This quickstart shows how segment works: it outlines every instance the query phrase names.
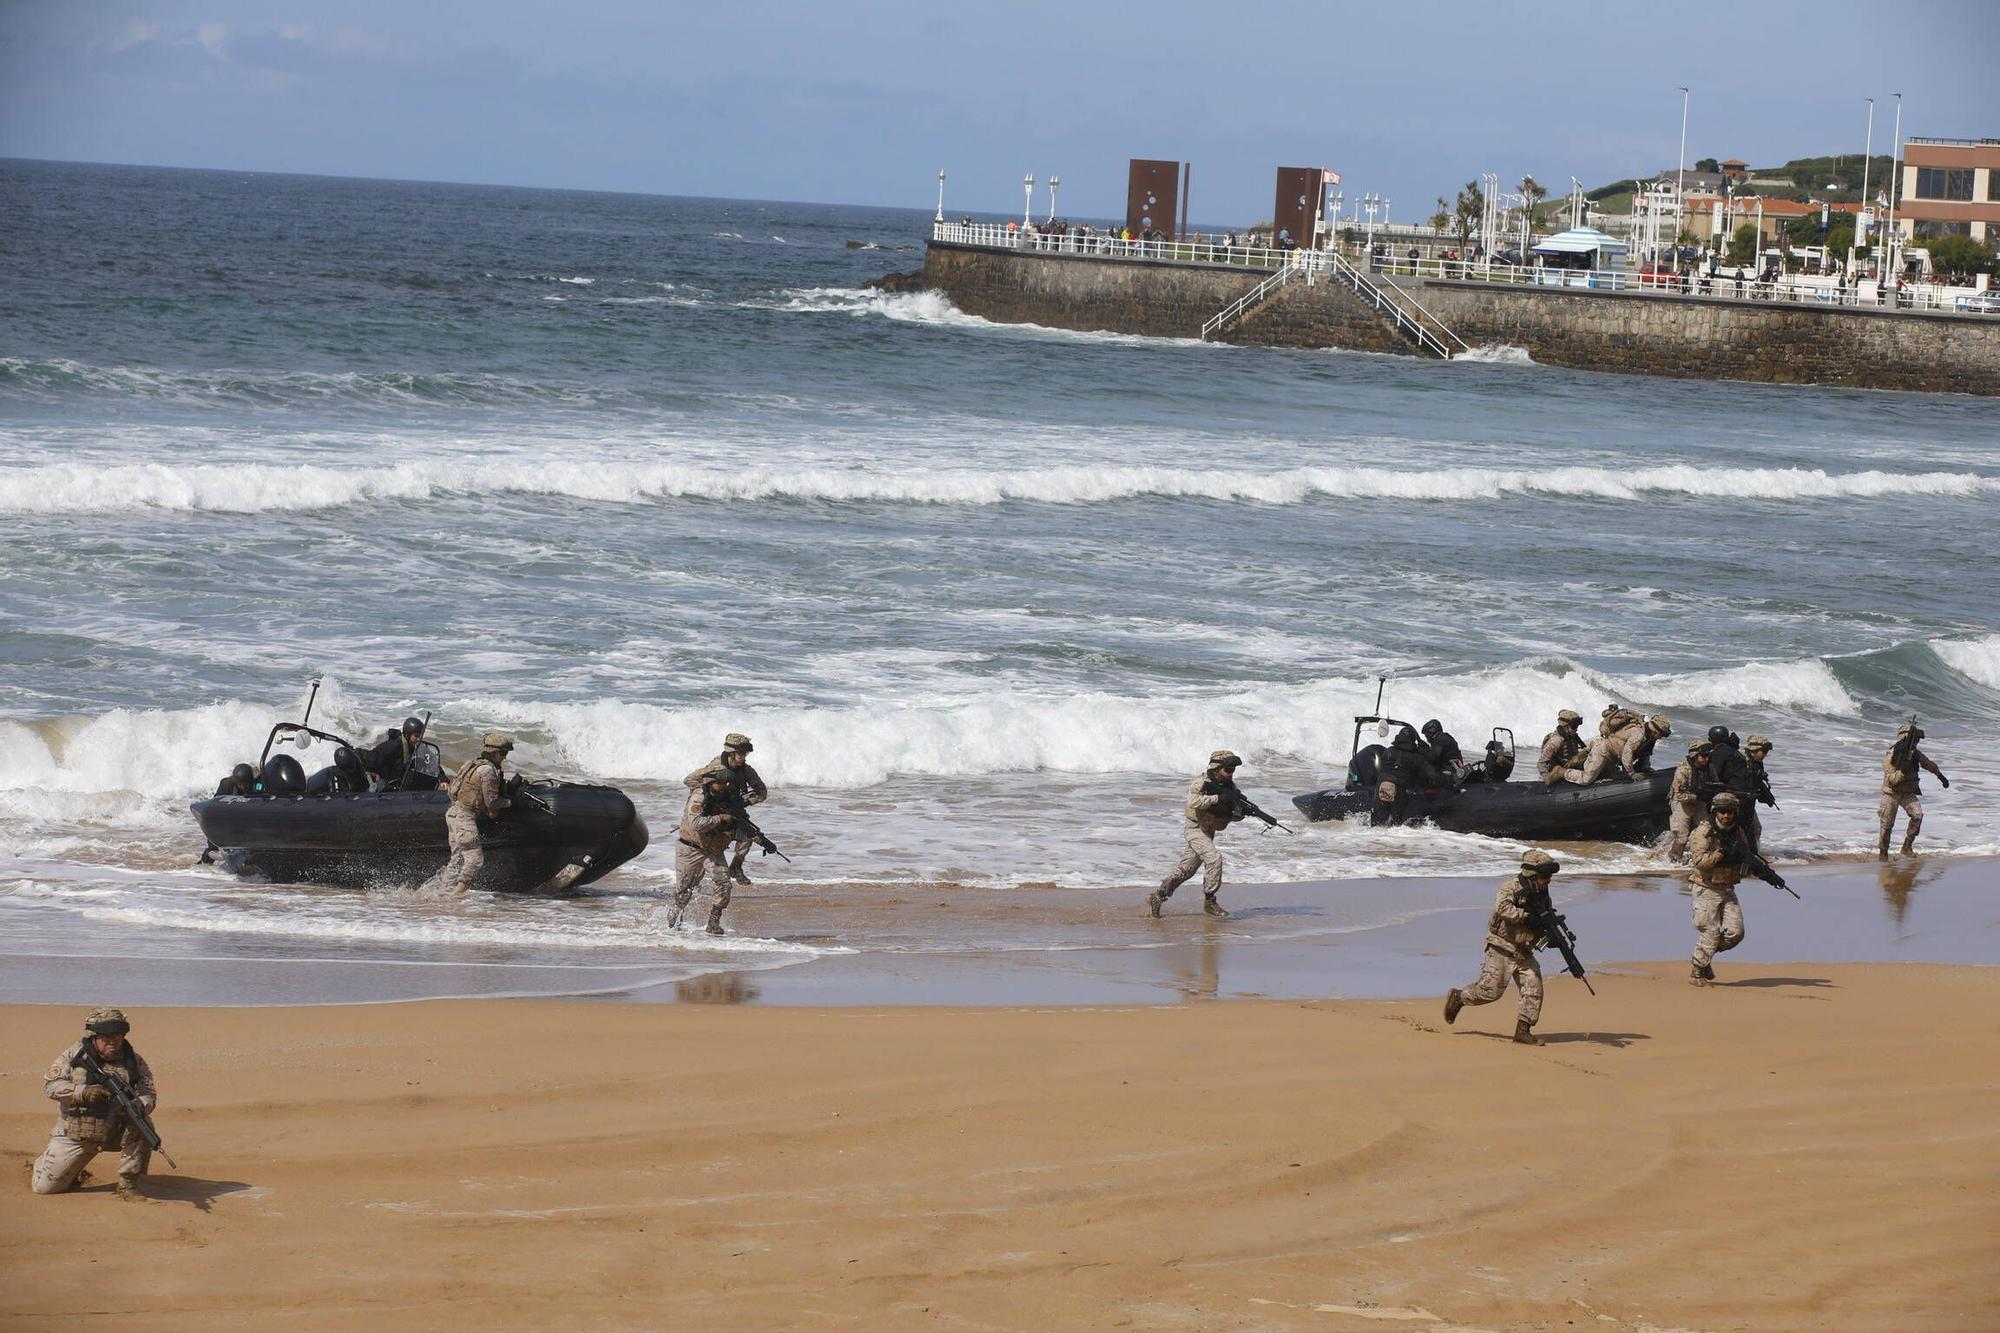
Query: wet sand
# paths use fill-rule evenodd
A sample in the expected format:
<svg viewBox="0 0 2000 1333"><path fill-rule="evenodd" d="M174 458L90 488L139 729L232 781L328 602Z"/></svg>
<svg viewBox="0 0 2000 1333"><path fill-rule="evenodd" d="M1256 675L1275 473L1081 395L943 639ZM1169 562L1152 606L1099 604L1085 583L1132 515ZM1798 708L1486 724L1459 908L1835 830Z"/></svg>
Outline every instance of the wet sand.
<svg viewBox="0 0 2000 1333"><path fill-rule="evenodd" d="M153 1009L138 1013L134 1039L160 1073L163 1130L183 1169L160 1168L151 1205L112 1199L107 1165L82 1193L32 1198L23 1175L49 1124L38 1075L78 1020L72 1007L0 1007L0 1133L14 1178L0 1214L0 1318L37 1327L143 1319L147 1327L1260 1328L1991 1328L2000 1309L2000 1125L1991 1114L2000 1058L2000 970L1964 967L1721 964L1722 986L1691 989L1673 964L1601 976L1596 999L1554 977L1541 1049L1511 1044L1512 998L1442 1025L1435 999L1102 1007L856 1008L493 1001L280 1009Z"/></svg>

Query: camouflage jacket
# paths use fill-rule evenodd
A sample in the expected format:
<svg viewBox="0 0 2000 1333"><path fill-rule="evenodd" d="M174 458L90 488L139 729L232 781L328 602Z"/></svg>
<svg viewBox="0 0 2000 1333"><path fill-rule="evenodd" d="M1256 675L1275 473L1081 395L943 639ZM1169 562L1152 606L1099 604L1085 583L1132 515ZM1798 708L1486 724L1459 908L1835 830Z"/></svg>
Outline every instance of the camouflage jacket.
<svg viewBox="0 0 2000 1333"><path fill-rule="evenodd" d="M1634 723L1641 723L1645 720L1644 715L1615 705L1605 707L1601 715L1598 733L1601 738L1608 738Z"/></svg>
<svg viewBox="0 0 2000 1333"><path fill-rule="evenodd" d="M1544 736L1537 765L1538 776L1545 782L1552 780L1562 771L1577 766L1585 751L1585 745L1577 734L1558 729Z"/></svg>
<svg viewBox="0 0 2000 1333"><path fill-rule="evenodd" d="M734 820L725 813L707 814L707 793L698 789L691 793L678 827L678 837L681 842L694 847L712 858L726 853L733 836Z"/></svg>
<svg viewBox="0 0 2000 1333"><path fill-rule="evenodd" d="M725 772L735 783L743 806L752 806L764 801L768 795L768 789L753 766L747 763L735 768L729 767L723 757L719 756L683 778L683 786L691 790L698 790L704 786L709 775L715 772Z"/></svg>
<svg viewBox="0 0 2000 1333"><path fill-rule="evenodd" d="M1711 817L1693 831L1689 844L1689 855L1693 870L1689 882L1699 887L1714 889L1733 889L1742 879L1744 872L1743 860L1748 849L1746 836L1740 827L1724 831Z"/></svg>
<svg viewBox="0 0 2000 1333"><path fill-rule="evenodd" d="M1623 767L1628 774L1635 775L1648 769L1657 738L1642 720L1635 725L1628 725L1603 740L1610 753Z"/></svg>
<svg viewBox="0 0 2000 1333"><path fill-rule="evenodd" d="M464 764L450 782L448 788L453 804L463 807L478 817L486 819L496 818L513 803L502 792L502 769L482 755Z"/></svg>
<svg viewBox="0 0 2000 1333"><path fill-rule="evenodd" d="M1517 875L1501 882L1497 889L1495 905L1489 921L1487 944L1532 961L1535 948L1541 937L1541 932L1532 924L1528 904L1533 888L1532 881Z"/></svg>
<svg viewBox="0 0 2000 1333"><path fill-rule="evenodd" d="M1712 780L1707 769L1695 765L1691 758L1684 758L1675 770L1668 794L1669 801L1673 803L1688 803L1706 805L1699 792L1699 786Z"/></svg>
<svg viewBox="0 0 2000 1333"><path fill-rule="evenodd" d="M1210 781L1220 781L1206 771L1191 783L1184 808L1186 826L1212 834L1243 818L1242 814L1230 806L1225 795L1205 793L1203 789Z"/></svg>
<svg viewBox="0 0 2000 1333"><path fill-rule="evenodd" d="M1920 770L1927 770L1940 778L1944 776L1936 764L1919 749L1912 747L1912 766L1907 769L1897 767L1893 748L1884 758L1882 794L1901 797L1920 795Z"/></svg>
<svg viewBox="0 0 2000 1333"><path fill-rule="evenodd" d="M53 1134L83 1143L116 1143L127 1126L115 1100L90 1106L79 1099L88 1085L88 1076L80 1061L85 1041L79 1040L56 1057L44 1075L45 1095L58 1103L61 1115ZM150 1114L157 1103L157 1089L148 1062L133 1048L126 1047L131 1059L130 1068L120 1063L104 1062L106 1075L126 1083L141 1108Z"/></svg>

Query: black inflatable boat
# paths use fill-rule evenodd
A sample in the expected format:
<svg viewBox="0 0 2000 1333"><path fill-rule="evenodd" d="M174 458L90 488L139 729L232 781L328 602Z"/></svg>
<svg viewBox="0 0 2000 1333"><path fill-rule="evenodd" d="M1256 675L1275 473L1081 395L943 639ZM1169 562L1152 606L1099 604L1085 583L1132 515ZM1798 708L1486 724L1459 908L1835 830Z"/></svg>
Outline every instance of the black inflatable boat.
<svg viewBox="0 0 2000 1333"><path fill-rule="evenodd" d="M227 853L223 863L237 872L280 881L362 886L419 883L441 869L449 858L445 815L450 799L441 789L307 792L307 779L295 757L270 752L283 736L294 738L303 746L317 739L347 746L340 737L288 721L274 726L260 758L258 792L197 801L190 808L213 848ZM486 860L479 887L502 892L559 893L588 884L642 853L650 832L628 797L617 788L556 782L519 783L512 807L483 834ZM439 769L434 745L422 743L431 753L410 764L410 785L434 782Z"/></svg>
<svg viewBox="0 0 2000 1333"><path fill-rule="evenodd" d="M1669 819L1667 796L1673 773L1656 770L1634 781L1621 772L1586 787L1565 783L1551 788L1531 775L1524 780L1471 781L1455 788L1440 787L1403 793L1396 805L1393 823L1427 823L1446 830L1533 841L1652 841L1667 830ZM1377 715L1356 718L1355 740L1346 783L1298 795L1292 802L1310 822L1373 815L1376 804L1377 768L1384 752L1381 745L1360 746L1363 725L1385 723L1389 732L1408 724ZM1495 738L1505 735L1504 751L1512 761L1512 733L1496 728ZM1497 751L1489 745L1489 760Z"/></svg>

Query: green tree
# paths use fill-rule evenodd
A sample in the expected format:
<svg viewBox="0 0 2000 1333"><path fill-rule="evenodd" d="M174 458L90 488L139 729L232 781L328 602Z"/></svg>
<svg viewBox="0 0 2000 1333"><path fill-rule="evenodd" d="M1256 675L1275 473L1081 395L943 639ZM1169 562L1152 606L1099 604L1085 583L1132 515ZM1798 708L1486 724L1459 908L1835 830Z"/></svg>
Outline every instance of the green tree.
<svg viewBox="0 0 2000 1333"><path fill-rule="evenodd" d="M1720 166L1718 160L1711 157L1699 159L1695 165L1693 170L1704 172L1720 172Z"/></svg>
<svg viewBox="0 0 2000 1333"><path fill-rule="evenodd" d="M1941 274L1993 272L1995 260L1994 253L1984 245L1968 236L1946 236L1925 241L1925 247L1930 254L1933 271Z"/></svg>
<svg viewBox="0 0 2000 1333"><path fill-rule="evenodd" d="M1781 226L1784 233L1794 245L1817 245L1821 243L1821 231L1818 213L1810 213L1789 220Z"/></svg>
<svg viewBox="0 0 2000 1333"><path fill-rule="evenodd" d="M1480 183L1476 179L1469 182L1459 191L1454 206L1453 223L1461 257L1467 256L1472 235L1476 232L1483 218L1485 199Z"/></svg>
<svg viewBox="0 0 2000 1333"><path fill-rule="evenodd" d="M1443 195L1436 198L1436 210L1428 220L1428 224L1436 235L1442 235L1445 228L1452 224L1451 203Z"/></svg>
<svg viewBox="0 0 2000 1333"><path fill-rule="evenodd" d="M1743 223L1734 232L1729 243L1727 255L1729 262L1740 265L1751 264L1755 259L1758 246L1758 227L1753 223Z"/></svg>
<svg viewBox="0 0 2000 1333"><path fill-rule="evenodd" d="M1528 221L1528 229L1531 234L1537 224L1539 207L1548 194L1548 188L1537 182L1531 175L1523 176L1519 189L1524 201L1524 207Z"/></svg>
<svg viewBox="0 0 2000 1333"><path fill-rule="evenodd" d="M1853 245L1855 237L1855 228L1851 222L1835 222L1828 232L1825 243L1831 256L1844 262L1848 248Z"/></svg>

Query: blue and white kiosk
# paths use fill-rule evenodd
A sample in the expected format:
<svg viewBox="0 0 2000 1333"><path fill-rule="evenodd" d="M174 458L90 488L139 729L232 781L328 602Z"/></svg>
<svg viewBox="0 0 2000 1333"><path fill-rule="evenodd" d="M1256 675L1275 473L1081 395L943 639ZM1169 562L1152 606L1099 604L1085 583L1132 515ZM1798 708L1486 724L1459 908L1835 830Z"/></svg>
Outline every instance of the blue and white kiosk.
<svg viewBox="0 0 2000 1333"><path fill-rule="evenodd" d="M1531 252L1540 262L1534 273L1536 284L1617 289L1622 286L1628 251L1626 243L1593 228L1576 227L1554 235L1533 246Z"/></svg>

